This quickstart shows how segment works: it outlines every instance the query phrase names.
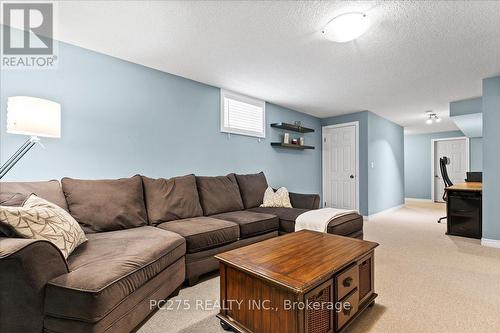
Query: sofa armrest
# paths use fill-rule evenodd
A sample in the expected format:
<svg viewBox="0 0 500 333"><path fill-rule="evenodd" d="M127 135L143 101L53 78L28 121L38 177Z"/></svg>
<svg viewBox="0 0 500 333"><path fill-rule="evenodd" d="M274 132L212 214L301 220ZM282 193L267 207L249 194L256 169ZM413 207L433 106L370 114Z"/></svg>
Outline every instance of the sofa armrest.
<svg viewBox="0 0 500 333"><path fill-rule="evenodd" d="M0 322L0 332L42 332L44 313L43 308L45 287L48 281L69 271L66 261L57 247L48 241L18 238L0 238L0 313L2 314Z"/></svg>
<svg viewBox="0 0 500 333"><path fill-rule="evenodd" d="M296 208L309 209L318 209L320 204L320 196L317 194L303 194L290 192L289 194L290 200L292 207Z"/></svg>

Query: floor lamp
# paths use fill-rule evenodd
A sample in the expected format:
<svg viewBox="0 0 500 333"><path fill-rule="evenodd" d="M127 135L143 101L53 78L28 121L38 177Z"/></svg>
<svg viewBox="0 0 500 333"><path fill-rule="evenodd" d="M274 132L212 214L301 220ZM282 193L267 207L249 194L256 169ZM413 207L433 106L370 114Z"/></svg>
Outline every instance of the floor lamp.
<svg viewBox="0 0 500 333"><path fill-rule="evenodd" d="M8 97L7 108L7 133L14 134L26 135L30 136L27 140L0 168L0 179L4 177L11 169L31 148L37 144L41 144L39 137L61 138L61 108L59 103L39 98L24 96Z"/></svg>

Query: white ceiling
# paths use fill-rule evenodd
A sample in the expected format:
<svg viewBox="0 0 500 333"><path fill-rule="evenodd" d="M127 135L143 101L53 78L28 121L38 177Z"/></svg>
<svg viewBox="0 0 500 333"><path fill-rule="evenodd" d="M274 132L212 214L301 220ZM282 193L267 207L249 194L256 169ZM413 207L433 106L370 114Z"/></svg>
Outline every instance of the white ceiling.
<svg viewBox="0 0 500 333"><path fill-rule="evenodd" d="M77 45L150 67L255 97L320 117L325 117L365 110L369 110L406 127L408 133L450 130L457 129L448 116L448 102L481 95L481 78L500 74L500 1L436 1L430 2L408 1L403 2L291 1L200 1L68 1L59 3L59 39ZM335 16L348 11L364 11L372 22L370 30L354 42L338 44L325 40L320 33L322 27ZM443 120L441 124L425 125L425 110L434 110Z"/></svg>

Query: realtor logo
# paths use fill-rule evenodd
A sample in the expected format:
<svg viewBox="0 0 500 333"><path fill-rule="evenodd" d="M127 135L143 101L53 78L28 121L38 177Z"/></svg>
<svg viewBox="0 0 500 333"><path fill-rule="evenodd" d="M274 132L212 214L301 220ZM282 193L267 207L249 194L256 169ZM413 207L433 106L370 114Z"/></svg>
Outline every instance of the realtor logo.
<svg viewBox="0 0 500 333"><path fill-rule="evenodd" d="M2 68L54 68L56 63L57 57L54 51L54 4L50 2L46 3L39 2L35 3L19 2L8 2L3 4L2 9L3 26L2 51Z"/></svg>

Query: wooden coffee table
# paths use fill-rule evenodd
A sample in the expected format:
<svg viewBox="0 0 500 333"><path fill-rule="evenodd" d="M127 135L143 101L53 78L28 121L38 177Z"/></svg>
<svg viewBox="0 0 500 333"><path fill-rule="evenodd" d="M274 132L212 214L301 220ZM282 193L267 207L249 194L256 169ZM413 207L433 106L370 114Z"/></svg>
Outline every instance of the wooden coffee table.
<svg viewBox="0 0 500 333"><path fill-rule="evenodd" d="M338 332L343 330L364 310L373 304L377 295L374 291L374 250L378 245L377 243L310 231L300 231L264 241L217 255L216 257L220 262L220 284L221 312L217 315L223 328L240 332Z"/></svg>

